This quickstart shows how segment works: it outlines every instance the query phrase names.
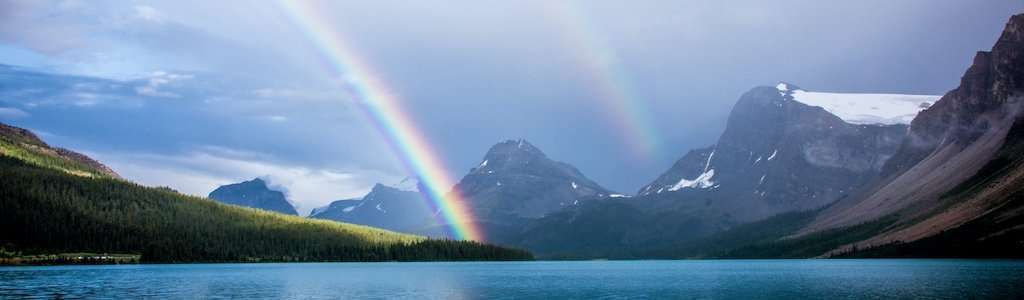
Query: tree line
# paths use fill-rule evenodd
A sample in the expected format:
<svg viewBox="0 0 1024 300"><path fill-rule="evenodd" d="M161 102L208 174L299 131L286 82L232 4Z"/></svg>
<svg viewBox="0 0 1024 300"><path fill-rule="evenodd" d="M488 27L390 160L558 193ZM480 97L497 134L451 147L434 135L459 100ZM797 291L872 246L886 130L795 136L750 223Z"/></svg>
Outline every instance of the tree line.
<svg viewBox="0 0 1024 300"><path fill-rule="evenodd" d="M362 226L290 216L221 204L206 199L182 195L169 189L145 187L118 179L74 176L62 171L31 165L11 157L0 155L0 245L7 250L28 254L76 252L141 254L142 262L283 262L316 261L413 261L436 260L516 260L533 259L529 252L468 241L435 240Z"/></svg>

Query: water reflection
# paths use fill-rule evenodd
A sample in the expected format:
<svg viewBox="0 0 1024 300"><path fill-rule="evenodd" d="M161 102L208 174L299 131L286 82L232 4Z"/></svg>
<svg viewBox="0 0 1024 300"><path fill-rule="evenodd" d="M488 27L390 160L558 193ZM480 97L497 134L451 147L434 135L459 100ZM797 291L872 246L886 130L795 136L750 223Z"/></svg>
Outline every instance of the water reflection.
<svg viewBox="0 0 1024 300"><path fill-rule="evenodd" d="M459 263L334 263L312 264L229 264L39 267L0 267L0 298L251 298L278 299L393 298L436 299L528 298L542 299L555 298L776 298L1021 298L1024 294L1024 261L926 260L733 260L729 261L646 261Z"/></svg>

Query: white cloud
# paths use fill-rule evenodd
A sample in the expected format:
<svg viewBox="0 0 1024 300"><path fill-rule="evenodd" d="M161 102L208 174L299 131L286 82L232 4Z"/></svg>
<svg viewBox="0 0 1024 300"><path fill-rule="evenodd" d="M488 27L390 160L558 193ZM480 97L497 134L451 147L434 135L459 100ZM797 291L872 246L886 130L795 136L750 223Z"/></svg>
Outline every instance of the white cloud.
<svg viewBox="0 0 1024 300"><path fill-rule="evenodd" d="M26 117L30 115L30 114L22 110L17 108L7 107L0 107L0 119L14 119Z"/></svg>
<svg viewBox="0 0 1024 300"><path fill-rule="evenodd" d="M164 97L175 98L180 96L174 93L160 90L160 87L166 85L173 83L177 81L192 79L195 76L187 74L176 74L163 71L157 71L150 74L146 80L146 84L139 86L135 88L136 93L143 96L158 97Z"/></svg>
<svg viewBox="0 0 1024 300"><path fill-rule="evenodd" d="M186 194L204 197L220 185L235 183L258 177L265 179L274 187L283 191L301 214L306 214L314 208L326 205L335 200L364 196L376 182L398 182L403 176L385 173L375 170L339 170L290 165L271 162L270 158L261 154L216 147L202 147L199 151L172 155L144 153L131 153L89 154L107 164L125 178L148 186L167 186Z"/></svg>

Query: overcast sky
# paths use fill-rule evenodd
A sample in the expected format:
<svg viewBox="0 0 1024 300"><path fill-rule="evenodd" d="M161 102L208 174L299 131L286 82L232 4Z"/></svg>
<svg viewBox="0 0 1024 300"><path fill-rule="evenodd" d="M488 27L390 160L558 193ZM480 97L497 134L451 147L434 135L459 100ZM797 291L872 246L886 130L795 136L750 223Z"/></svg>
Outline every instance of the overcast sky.
<svg viewBox="0 0 1024 300"><path fill-rule="evenodd" d="M323 8L350 47L357 49L385 81L457 179L477 163L491 145L505 139L526 138L555 159L575 165L589 177L614 190L629 194L656 177L689 149L711 145L721 132L730 108L741 94L752 87L785 81L814 91L942 94L954 87L976 51L989 50L1011 14L1024 12L1024 2L1017 0L978 0L750 1L329 1ZM40 1L0 0L0 65L0 121L32 129L52 144L79 150L102 160L127 178L148 185L168 186L190 194L205 195L218 185L266 177L305 212L334 200L362 196L375 182L396 183L407 175L381 135L353 104L324 59L295 23L271 1ZM638 140L651 146L638 151Z"/></svg>

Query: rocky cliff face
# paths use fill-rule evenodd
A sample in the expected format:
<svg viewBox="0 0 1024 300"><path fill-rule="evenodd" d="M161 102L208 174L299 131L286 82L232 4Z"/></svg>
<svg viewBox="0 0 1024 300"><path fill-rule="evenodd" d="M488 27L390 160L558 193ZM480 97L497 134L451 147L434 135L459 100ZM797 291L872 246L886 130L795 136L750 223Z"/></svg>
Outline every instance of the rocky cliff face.
<svg viewBox="0 0 1024 300"><path fill-rule="evenodd" d="M224 203L260 209L293 215L298 214L292 204L287 201L283 193L279 191L271 190L262 179L257 178L252 180L239 183L221 186L216 189L209 194L208 198Z"/></svg>
<svg viewBox="0 0 1024 300"><path fill-rule="evenodd" d="M581 172L571 165L549 159L541 150L524 140L509 140L495 145L488 151L479 165L473 169L455 186L455 190L468 202L476 217L482 222L507 223L523 218L537 218L569 206L579 205L579 201L592 196L612 197L613 193L585 177Z"/></svg>
<svg viewBox="0 0 1024 300"><path fill-rule="evenodd" d="M758 87L744 94L733 108L725 131L715 145L690 151L671 168L637 193L641 198L653 200L661 205L683 209L703 209L726 215L734 222L745 222L763 218L783 212L816 209L847 195L877 175L886 161L895 153L906 132L907 126L903 124L852 124L821 107L805 104L794 94L805 93L801 88L788 84L782 83L774 87ZM868 95L855 98L861 105L869 106L883 95ZM835 97L851 97L843 94L831 94Z"/></svg>
<svg viewBox="0 0 1024 300"><path fill-rule="evenodd" d="M694 241L737 225L788 212L813 210L829 205L877 178L886 162L895 154L907 132L907 121L938 98L933 96L869 94L845 94L809 92L789 84L754 88L740 98L730 115L726 129L716 144L705 148L691 150L652 183L640 189L635 197L625 198L594 197L531 222L511 243L533 250L543 256L590 256L645 257L641 254L628 249L654 248ZM886 106L899 108L894 110L876 108Z"/></svg>
<svg viewBox="0 0 1024 300"><path fill-rule="evenodd" d="M419 192L403 190L380 184L376 184L369 193L360 199L345 200L335 201L325 208L315 210L310 218L326 219L348 223L370 226L399 232L412 233L422 233L425 228L436 226L435 215L436 211L430 208L427 201Z"/></svg>
<svg viewBox="0 0 1024 300"><path fill-rule="evenodd" d="M897 221L882 234L855 244L863 248L897 241L906 242L917 240L967 223L1012 202L1015 191L1006 182L1018 182L1020 146L1015 136L1020 135L1021 105L1024 77L1024 14L1012 18L991 52L979 52L963 77L959 86L913 120L909 134L897 153L883 169L884 179L854 197L842 201L822 213L813 223L803 230L803 234L834 228L851 226L889 216L897 216Z"/></svg>

